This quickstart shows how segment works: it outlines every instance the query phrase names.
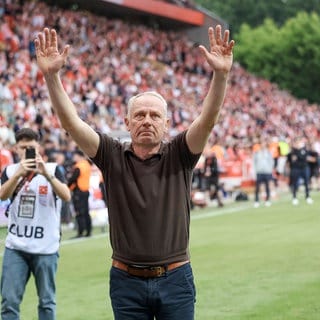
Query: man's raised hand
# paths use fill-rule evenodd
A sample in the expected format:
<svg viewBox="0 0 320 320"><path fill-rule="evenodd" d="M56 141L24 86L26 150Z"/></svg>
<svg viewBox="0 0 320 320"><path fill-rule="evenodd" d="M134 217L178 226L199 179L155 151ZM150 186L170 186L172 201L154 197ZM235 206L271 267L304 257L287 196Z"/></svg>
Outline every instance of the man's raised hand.
<svg viewBox="0 0 320 320"><path fill-rule="evenodd" d="M69 45L66 45L61 53L58 51L57 34L54 29L49 30L48 28L45 28L41 34L40 32L34 41L36 50L36 56L38 65L44 75L58 73L61 68L65 65L69 51Z"/></svg>
<svg viewBox="0 0 320 320"><path fill-rule="evenodd" d="M221 25L216 25L215 31L211 26L208 30L209 40L210 45L209 52L204 46L200 45L199 47L207 61L210 66L212 67L213 71L220 72L229 72L232 66L233 60L233 55L232 51L235 43L234 40L229 41L229 34L230 34L229 30L225 30L222 38Z"/></svg>

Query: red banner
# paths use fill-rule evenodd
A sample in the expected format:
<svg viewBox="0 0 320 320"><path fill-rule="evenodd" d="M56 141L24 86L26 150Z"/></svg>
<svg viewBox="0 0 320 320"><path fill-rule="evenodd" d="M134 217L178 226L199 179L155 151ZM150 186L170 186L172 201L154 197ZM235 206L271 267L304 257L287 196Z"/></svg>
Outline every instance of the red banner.
<svg viewBox="0 0 320 320"><path fill-rule="evenodd" d="M151 14L165 17L191 24L197 26L202 26L204 22L204 14L201 12L193 9L181 7L162 1L152 0L103 0L106 2L112 3L121 6L150 13Z"/></svg>

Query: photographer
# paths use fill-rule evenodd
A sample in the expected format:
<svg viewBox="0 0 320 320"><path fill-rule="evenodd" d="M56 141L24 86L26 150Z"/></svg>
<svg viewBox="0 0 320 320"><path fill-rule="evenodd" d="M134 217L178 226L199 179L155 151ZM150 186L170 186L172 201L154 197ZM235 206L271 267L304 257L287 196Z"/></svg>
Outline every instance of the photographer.
<svg viewBox="0 0 320 320"><path fill-rule="evenodd" d="M19 319L20 306L26 286L32 272L34 276L39 299L38 314L38 320L54 320L56 307L55 292L55 278L57 267L60 236L60 218L61 200L70 201L70 192L65 182L64 177L58 168L56 163L45 163L39 152L39 138L36 132L28 128L23 128L16 132L16 151L21 162L7 166L3 172L1 179L0 200L11 199L11 204L7 210L8 218L8 233L6 238L1 281L1 294L2 298L1 309L1 320Z"/></svg>

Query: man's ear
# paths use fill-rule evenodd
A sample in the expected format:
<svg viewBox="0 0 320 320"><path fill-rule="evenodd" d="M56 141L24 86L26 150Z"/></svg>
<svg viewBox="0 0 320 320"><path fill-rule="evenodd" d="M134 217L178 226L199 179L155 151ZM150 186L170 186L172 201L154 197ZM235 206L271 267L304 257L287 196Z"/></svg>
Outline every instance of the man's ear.
<svg viewBox="0 0 320 320"><path fill-rule="evenodd" d="M129 120L128 117L125 117L124 119L127 130L130 132L129 124Z"/></svg>
<svg viewBox="0 0 320 320"><path fill-rule="evenodd" d="M170 124L171 123L170 118L168 118L166 119L165 130L166 134L169 130Z"/></svg>

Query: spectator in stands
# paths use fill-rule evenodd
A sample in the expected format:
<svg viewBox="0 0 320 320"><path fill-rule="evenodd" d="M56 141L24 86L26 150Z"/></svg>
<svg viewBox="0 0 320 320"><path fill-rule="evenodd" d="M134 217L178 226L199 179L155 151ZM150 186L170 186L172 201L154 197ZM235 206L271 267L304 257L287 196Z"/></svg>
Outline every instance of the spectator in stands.
<svg viewBox="0 0 320 320"><path fill-rule="evenodd" d="M165 32L160 30L155 31L144 25L133 25L124 20L95 16L87 11L67 10L54 6L56 20L52 20L51 7L44 2L10 0L5 2L6 9L3 13L3 23L0 30L0 107L4 114L7 125L12 125L14 130L24 125L34 128L39 108L44 122L36 127L42 132L47 123L50 124L49 133L59 139L60 144L66 144L64 131L59 130L59 124L56 116L52 111L41 73L37 70L34 55L34 47L30 42L46 22L63 31L63 42L72 43L73 49L69 66L62 73L65 87L72 100L77 103L81 117L94 128L107 133L113 130L125 130L124 118L126 111L126 104L128 97L140 91L154 89L167 96L169 101L168 114L172 119L169 132L170 138L186 129L199 111L202 99L205 94L207 79L211 71L207 64L199 64L200 56L193 44L182 32L176 31ZM287 92L279 90L276 85L248 73L236 62L230 74L230 86L225 99L226 108L221 109L221 121L213 130L213 134L223 141L223 148L231 146L226 155L237 144L241 152L244 139L251 139L257 135L287 136L292 139L296 132L304 128L307 136L319 138L317 124L320 120L319 106L296 99ZM74 33L79 33L79 37L74 40ZM11 38L9 47L5 38ZM88 38L94 45L88 46ZM231 138L234 143L225 143ZM124 54L119 56L119 49ZM301 109L306 110L301 116ZM108 77L104 76L108 69ZM16 115L20 116L15 122ZM75 147L71 145L72 152Z"/></svg>
<svg viewBox="0 0 320 320"><path fill-rule="evenodd" d="M161 95L152 90L130 97L125 124L131 135L131 143L122 143L105 134L97 132L78 116L75 106L66 93L58 73L66 62L69 50L68 45L59 53L56 31L45 28L35 39L37 62L45 77L53 106L58 115L63 127L73 138L80 147L102 171L106 187L110 228L110 238L113 251L113 260L110 274L111 298L115 319L133 318L182 319L189 320L194 319L195 290L188 250L190 215L190 193L192 172L206 144L212 129L217 121L224 98L229 74L232 64L233 40L229 41L229 29L222 34L220 24L214 29L209 27L209 51L203 46L198 47L213 72L213 77L199 115L194 120L188 129L169 142L163 142L168 130L167 103ZM150 282L158 285L150 287Z"/></svg>
<svg viewBox="0 0 320 320"><path fill-rule="evenodd" d="M298 205L299 201L297 197L297 193L301 179L304 185L305 191L305 199L308 204L312 204L314 200L310 197L309 184L309 176L310 176L308 164L308 160L310 155L306 147L305 142L303 137L296 137L293 142L293 145L291 150L287 157L287 164L289 167L290 175L289 182L292 192L293 197L292 202L293 205Z"/></svg>
<svg viewBox="0 0 320 320"><path fill-rule="evenodd" d="M90 214L89 209L89 193L91 170L91 165L89 161L81 150L75 150L73 158L74 162L74 167L71 176L68 180L68 185L72 193L72 201L76 219L77 223L77 233L76 237L80 237L84 236L88 237L91 236L92 228L92 223Z"/></svg>
<svg viewBox="0 0 320 320"><path fill-rule="evenodd" d="M254 168L256 174L255 191L255 200L254 207L257 208L260 206L260 202L259 198L261 184L264 184L265 188L266 195L265 200L265 206L271 206L270 197L270 182L272 179L273 170L274 166L274 159L269 149L266 141L262 140L260 144L260 149L255 152L253 156L253 160Z"/></svg>
<svg viewBox="0 0 320 320"><path fill-rule="evenodd" d="M168 115L172 121L167 136L171 138L188 128L200 110L201 102L206 93L207 83L211 70L208 64L198 63L202 58L194 43L188 39L184 32L155 30L145 25L130 24L127 19L114 19L110 17L96 16L88 11L68 10L54 6L54 16L48 2L11 0L5 2L6 10L2 12L3 23L0 29L0 106L6 127L0 127L0 133L14 137L14 132L23 126L27 126L40 132L42 146L44 140L49 137L68 151L66 155L68 162L75 147L70 138L60 127L56 114L52 112L51 105L41 72L37 68L34 52L33 39L45 23L64 31L62 41L66 43L72 43L73 48L68 67L62 70L63 83L72 101L76 103L80 116L95 129L108 134L116 130L126 131L124 120L126 112L126 105L129 97L135 93L153 89L166 96L168 101ZM222 167L225 159L238 159L239 163L248 160L244 148L245 140L252 141L258 136L286 137L289 142L303 127L307 138L319 140L320 134L317 124L320 120L319 105L311 104L304 100L298 100L287 92L279 89L275 84L251 74L235 62L229 77L229 88L225 100L225 108L221 109L220 121L213 130L211 144L219 142L223 150ZM277 169L282 173L286 157L280 157ZM39 109L43 120L39 123ZM12 147L14 139L7 146ZM89 38L93 45L88 45ZM77 32L79 37L73 38ZM253 159L251 152L249 159Z"/></svg>
<svg viewBox="0 0 320 320"><path fill-rule="evenodd" d="M38 320L56 320L55 278L58 260L58 252L60 240L60 200L70 201L70 192L61 173L57 168L56 163L45 163L39 153L38 134L29 128L23 128L16 133L16 142L17 152L20 158L20 162L7 166L1 177L0 199L5 200L10 198L11 202L8 212L8 232L5 243L1 281L1 320L19 319L20 306L30 274L34 275L39 300L38 307ZM32 148L36 149L35 158L26 159L26 150Z"/></svg>

